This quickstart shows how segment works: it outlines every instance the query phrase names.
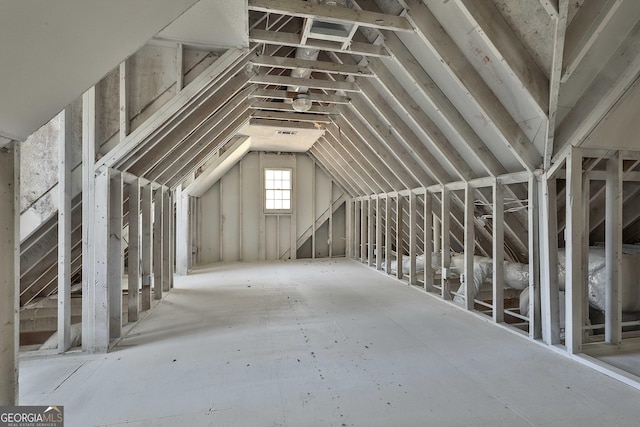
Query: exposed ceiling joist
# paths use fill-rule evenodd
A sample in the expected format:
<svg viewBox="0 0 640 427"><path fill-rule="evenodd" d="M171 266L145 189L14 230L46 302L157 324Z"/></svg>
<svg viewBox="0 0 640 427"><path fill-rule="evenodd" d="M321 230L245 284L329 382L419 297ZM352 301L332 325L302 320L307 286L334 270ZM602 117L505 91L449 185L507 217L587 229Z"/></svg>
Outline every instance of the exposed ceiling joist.
<svg viewBox="0 0 640 427"><path fill-rule="evenodd" d="M280 129L320 129L314 122L300 121L278 120L259 118L251 118L249 123L253 126L273 127Z"/></svg>
<svg viewBox="0 0 640 427"><path fill-rule="evenodd" d="M293 106L291 104L280 102L259 101L254 103L251 107L252 109L263 110L267 110L289 112L294 112ZM301 112L300 114L310 113L325 114L337 114L335 107L326 106L318 105L314 105L306 112Z"/></svg>
<svg viewBox="0 0 640 427"><path fill-rule="evenodd" d="M283 121L293 121L313 123L330 123L331 119L326 115L317 114L297 113L255 110L252 114L252 118L259 119L265 119Z"/></svg>
<svg viewBox="0 0 640 427"><path fill-rule="evenodd" d="M379 13L358 10L309 2L305 2L294 0L248 0L248 6L249 10L287 15L298 17L316 19L349 25L355 25L388 30L409 32L413 31L412 26L403 17Z"/></svg>
<svg viewBox="0 0 640 427"><path fill-rule="evenodd" d="M268 56L260 55L250 61L255 65L277 68L292 69L296 69L301 68L319 72L368 77L373 76L372 72L366 67L354 65L338 64L332 62L308 60L293 58L289 58L273 56Z"/></svg>
<svg viewBox="0 0 640 427"><path fill-rule="evenodd" d="M342 43L320 40L308 40L303 44L300 39L300 35L295 33L277 32L255 29L250 31L249 37L251 42L294 47L303 47L329 51L350 53L357 55L379 57L386 57L390 55L383 46L366 43L352 42L345 48Z"/></svg>
<svg viewBox="0 0 640 427"><path fill-rule="evenodd" d="M255 83L268 85L283 86L307 87L312 88L328 90L341 90L347 92L358 92L359 90L357 86L350 82L338 82L329 80L317 79L298 78L285 76L262 74L258 74L251 77L250 82Z"/></svg>
<svg viewBox="0 0 640 427"><path fill-rule="evenodd" d="M503 145L511 151L525 169L533 171L539 168L542 164L542 156L521 129L510 114L453 41L430 11L425 4L416 0L398 0L409 10L407 17L417 29L417 33L425 44L440 61L440 65L446 68L451 78L458 86L460 93L466 95L468 102L474 103L490 125L494 127L502 139Z"/></svg>
<svg viewBox="0 0 640 427"><path fill-rule="evenodd" d="M249 97L272 99L282 99L280 100L290 99L296 94L285 90L267 89L258 88ZM351 99L345 96L323 94L312 92L307 93L310 100L314 102L318 102L334 104L348 104Z"/></svg>

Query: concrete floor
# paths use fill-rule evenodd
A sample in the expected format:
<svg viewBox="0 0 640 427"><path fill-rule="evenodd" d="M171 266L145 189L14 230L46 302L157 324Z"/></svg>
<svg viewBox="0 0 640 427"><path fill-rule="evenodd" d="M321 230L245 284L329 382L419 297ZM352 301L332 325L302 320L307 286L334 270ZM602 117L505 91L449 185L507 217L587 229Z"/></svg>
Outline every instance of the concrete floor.
<svg viewBox="0 0 640 427"><path fill-rule="evenodd" d="M67 426L115 425L138 426L439 426L637 426L640 419L640 392L604 375L359 264L349 259L252 264L219 264L176 281L176 288L108 355L69 354L62 356L29 355L22 358L20 373L21 404L64 405Z"/></svg>

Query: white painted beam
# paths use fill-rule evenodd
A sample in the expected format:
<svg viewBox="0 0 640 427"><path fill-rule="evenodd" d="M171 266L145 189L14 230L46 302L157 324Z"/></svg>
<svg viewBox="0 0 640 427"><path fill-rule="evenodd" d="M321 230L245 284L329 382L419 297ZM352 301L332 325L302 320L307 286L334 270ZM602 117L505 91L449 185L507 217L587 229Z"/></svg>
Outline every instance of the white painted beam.
<svg viewBox="0 0 640 427"><path fill-rule="evenodd" d="M59 141L58 186L59 203L58 208L58 326L57 330L58 336L58 353L67 352L71 345L70 337L71 315L71 269L72 225L71 221L72 215L72 181L71 177L72 163L71 136L72 138L71 108L67 107L59 116L60 120L61 137Z"/></svg>
<svg viewBox="0 0 640 427"><path fill-rule="evenodd" d="M286 90L268 89L258 88L249 95L249 98L259 98L274 99L287 100L292 98L293 94ZM309 93L309 99L314 102L320 102L332 104L347 104L350 102L350 98L344 96L313 93Z"/></svg>
<svg viewBox="0 0 640 427"><path fill-rule="evenodd" d="M94 255L94 272L93 277L89 277L90 285L93 289L92 298L85 301L83 294L83 307L86 303L89 307L91 329L86 336L83 329L83 350L85 343L85 337L89 338L87 351L94 353L107 353L110 341L111 323L111 308L109 278L110 270L109 266L110 252L109 244L110 226L110 169L105 169L95 177L95 204L87 209L93 214L91 221L95 223L94 230L95 234L93 239ZM120 287L121 279L116 284Z"/></svg>
<svg viewBox="0 0 640 427"><path fill-rule="evenodd" d="M342 91L347 92L358 92L359 88L354 84L349 82L343 81L342 82L330 80L307 78L298 78L285 76L266 74L257 74L251 77L250 82L252 83L279 86L301 86L318 89Z"/></svg>
<svg viewBox="0 0 640 427"><path fill-rule="evenodd" d="M163 214L164 202L163 204L164 191L161 187L155 190L154 199L153 243L153 269L154 279L153 281L154 287L153 291L154 299L158 300L162 299L163 289L162 285L164 272L163 257L163 229Z"/></svg>
<svg viewBox="0 0 640 427"><path fill-rule="evenodd" d="M162 261L163 265L162 284L163 292L169 292L171 287L172 277L172 256L171 244L172 240L171 217L173 216L172 199L170 192L165 190L163 197L163 217L162 215L163 240Z"/></svg>
<svg viewBox="0 0 640 427"><path fill-rule="evenodd" d="M122 144L130 132L130 117L129 104L130 90L129 65L126 59L119 65L119 139Z"/></svg>
<svg viewBox="0 0 640 427"><path fill-rule="evenodd" d="M467 96L467 100L476 106L485 116L489 126L493 127L501 137L504 146L509 149L522 165L526 169L532 172L540 167L542 163L542 157L525 134L481 77L469 63L464 55L431 13L425 4L417 0L400 0L401 4L408 9L407 18L415 27L417 33L430 50L440 59L440 66L445 67L453 80L459 87L460 91Z"/></svg>
<svg viewBox="0 0 640 427"><path fill-rule="evenodd" d="M153 190L151 184L146 184L142 189L142 200L141 204L142 220L141 240L142 244L141 252L142 264L142 273L141 310L144 311L151 309L151 290L153 279L153 211Z"/></svg>
<svg viewBox="0 0 640 427"><path fill-rule="evenodd" d="M254 65L267 67L289 69L297 69L302 68L310 70L313 72L336 73L336 74L369 77L373 76L372 72L366 67L354 65L338 64L332 62L307 60L295 58L288 58L276 56L270 56L260 55L250 60Z"/></svg>
<svg viewBox="0 0 640 427"><path fill-rule="evenodd" d="M360 55L378 57L385 57L389 55L383 46L366 43L352 42L345 50L341 43L321 40L307 40L306 44L301 43L299 34L293 33L269 31L256 29L249 30L249 39L251 42L293 47L300 47L324 50L329 51L350 53L356 55Z"/></svg>
<svg viewBox="0 0 640 427"><path fill-rule="evenodd" d="M622 194L623 190L621 177L622 173L622 159L618 156L607 160L605 234L605 266L606 270L605 305L605 341L610 344L619 345L622 340L621 286L622 252Z"/></svg>
<svg viewBox="0 0 640 427"><path fill-rule="evenodd" d="M540 279L542 334L543 341L549 345L555 345L560 343L559 301L558 267L557 206L557 200L556 181L554 177L550 178L545 176L542 182L541 201L540 238Z"/></svg>
<svg viewBox="0 0 640 427"><path fill-rule="evenodd" d="M248 5L249 10L286 15L348 25L353 25L381 29L386 29L397 31L412 32L413 28L405 18L397 16L328 5L310 2L302 2L294 0L249 0Z"/></svg>
<svg viewBox="0 0 640 427"><path fill-rule="evenodd" d="M123 242L122 238L123 222L123 183L122 174L118 171L112 169L109 173L108 202L109 206L108 231L107 279L109 310L109 338L113 339L118 338L122 335L122 292L123 270ZM99 216L101 212L96 212Z"/></svg>
<svg viewBox="0 0 640 427"><path fill-rule="evenodd" d="M403 257L404 253L403 244L403 228L404 222L403 217L404 197L398 194L396 198L396 267L396 277L399 279L403 279Z"/></svg>
<svg viewBox="0 0 640 427"><path fill-rule="evenodd" d="M375 248L375 228L374 205L375 201L372 199L367 200L367 208L368 238L367 237L368 247L367 246L368 252L367 256L368 266L373 267L375 264L374 254Z"/></svg>
<svg viewBox="0 0 640 427"><path fill-rule="evenodd" d="M392 199L388 194L385 198L385 264L385 271L389 276L392 272L391 270L392 254L392 220Z"/></svg>
<svg viewBox="0 0 640 427"><path fill-rule="evenodd" d="M446 187L442 187L441 206L441 213L440 218L441 230L440 228L441 235L440 239L441 245L441 295L444 300L451 300L450 286L449 282L450 270L450 262L451 258L450 249L450 240L451 236L450 232L451 210L451 199L449 191Z"/></svg>
<svg viewBox="0 0 640 427"><path fill-rule="evenodd" d="M367 257L368 253L367 248L368 226L367 216L368 204L368 200L362 200L360 204L361 205L360 214L360 225L361 229L360 234L360 261L363 263L367 261Z"/></svg>
<svg viewBox="0 0 640 427"><path fill-rule="evenodd" d="M382 226L383 220L383 198L377 197L375 200L376 206L375 211L376 209L375 215L376 223L375 227L376 233L376 269L381 271L384 253L383 230Z"/></svg>
<svg viewBox="0 0 640 427"><path fill-rule="evenodd" d="M274 111L291 112L295 112L292 105L287 103L280 102L264 101L259 101L252 104L249 108L256 110L267 110ZM302 114L336 114L339 112L332 106L317 105L313 105L307 112L299 113Z"/></svg>
<svg viewBox="0 0 640 427"><path fill-rule="evenodd" d="M504 225L504 188L500 180L495 180L493 187L493 213L492 218L493 240L493 302L492 315L494 322L504 322Z"/></svg>
<svg viewBox="0 0 640 427"><path fill-rule="evenodd" d="M548 112L546 124L545 146L543 156L543 167L546 171L551 165L551 159L554 152L554 143L556 128L561 79L562 75L562 68L564 57L565 38L566 38L568 7L569 0L559 0L559 13L552 22L554 30L553 37L553 46L552 61L549 82Z"/></svg>
<svg viewBox="0 0 640 427"><path fill-rule="evenodd" d="M433 292L434 286L433 252L436 252L434 248L433 239L436 235L433 226L435 219L433 213L433 197L432 193L425 191L424 196L424 211L423 215L424 221L423 228L424 234L423 238L424 246L424 288L425 292Z"/></svg>
<svg viewBox="0 0 640 427"><path fill-rule="evenodd" d="M134 322L138 320L139 306L139 299L142 275L140 266L141 262L141 231L140 212L141 206L140 202L141 194L140 180L136 180L129 184L128 216L129 220L128 265L128 290L127 294L128 322Z"/></svg>
<svg viewBox="0 0 640 427"><path fill-rule="evenodd" d="M82 296L83 300L82 311L82 347L84 351L94 352L96 348L95 337L95 261L95 215L96 211L95 202L95 170L94 166L96 157L96 98L95 87L91 87L83 94L82 117L82 174L83 178L82 191L83 202L82 217L82 269L83 273L82 282Z"/></svg>
<svg viewBox="0 0 640 427"><path fill-rule="evenodd" d="M583 320L583 294L586 290L582 269L583 247L583 235L584 227L583 223L582 164L582 156L579 148L573 148L567 158L566 205L565 254L566 258L565 265L565 303L565 346L568 353L575 354L582 351Z"/></svg>
<svg viewBox="0 0 640 427"><path fill-rule="evenodd" d="M416 285L417 283L416 261L417 253L417 226L418 216L416 195L412 190L409 194L408 206L409 212L409 258L410 262L409 267L409 278L408 283L411 285Z"/></svg>
<svg viewBox="0 0 640 427"><path fill-rule="evenodd" d="M543 252L540 245L540 208L539 181L535 174L530 174L528 189L528 230L529 262L529 337L532 339L542 339L542 333L541 304L540 285L540 266L541 262L540 258Z"/></svg>
<svg viewBox="0 0 640 427"><path fill-rule="evenodd" d="M563 154L569 145L579 146L597 126L621 97L640 75L640 21L633 29L627 38L614 53L595 81L585 90L584 94L558 127L556 131L556 140L553 161L557 161L559 156Z"/></svg>
<svg viewBox="0 0 640 427"><path fill-rule="evenodd" d="M465 189L464 198L464 267L465 281L464 285L465 291L465 309L472 310L475 304L474 269L475 236L474 197L474 189L467 185Z"/></svg>
<svg viewBox="0 0 640 427"><path fill-rule="evenodd" d="M0 406L7 406L18 405L19 387L18 377L19 359L19 329L20 257L19 219L20 205L20 149L18 143L12 143L8 146L0 148L0 205L4 208L0 209L0 251L3 255L0 259L0 312L0 378Z"/></svg>

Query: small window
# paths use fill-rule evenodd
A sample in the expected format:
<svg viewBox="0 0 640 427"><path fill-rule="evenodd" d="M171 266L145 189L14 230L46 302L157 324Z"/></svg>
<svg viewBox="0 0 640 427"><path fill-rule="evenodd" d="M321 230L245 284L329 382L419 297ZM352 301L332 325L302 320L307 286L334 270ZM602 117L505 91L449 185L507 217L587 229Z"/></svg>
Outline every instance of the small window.
<svg viewBox="0 0 640 427"><path fill-rule="evenodd" d="M265 169L265 211L291 211L291 192L292 188L291 173L291 169Z"/></svg>

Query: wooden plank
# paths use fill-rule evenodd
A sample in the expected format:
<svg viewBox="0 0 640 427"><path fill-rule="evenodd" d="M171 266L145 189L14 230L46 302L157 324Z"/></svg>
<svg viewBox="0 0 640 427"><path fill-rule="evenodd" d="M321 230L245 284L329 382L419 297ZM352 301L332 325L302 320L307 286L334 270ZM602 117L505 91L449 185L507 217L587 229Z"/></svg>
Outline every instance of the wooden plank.
<svg viewBox="0 0 640 427"><path fill-rule="evenodd" d="M403 223L404 225L403 216L404 198L399 194L396 198L396 266L396 276L398 279L402 279L404 275L403 270Z"/></svg>
<svg viewBox="0 0 640 427"><path fill-rule="evenodd" d="M141 251L142 255L142 281L141 304L141 310L144 311L151 309L151 289L153 278L153 245L152 202L153 192L151 184L147 184L142 189L142 200L141 204L142 218L142 229L141 231L142 245Z"/></svg>
<svg viewBox="0 0 640 427"><path fill-rule="evenodd" d="M95 288L93 284L95 280L95 264L94 260L95 252L95 171L94 167L96 156L96 94L95 87L91 87L83 95L82 118L82 174L83 178L82 191L83 204L82 217L82 268L83 274L82 287L82 298L87 304L83 304L82 319L82 351L92 352L96 351L95 340Z"/></svg>
<svg viewBox="0 0 640 427"><path fill-rule="evenodd" d="M542 339L542 333L541 306L540 285L540 257L542 253L540 246L540 223L539 182L535 174L530 174L528 189L528 235L529 257L529 335L530 339Z"/></svg>
<svg viewBox="0 0 640 427"><path fill-rule="evenodd" d="M450 241L451 203L449 191L446 187L442 187L441 214L440 218L441 244L441 295L444 300L451 300L450 285L449 281L450 271L450 261L451 257L450 252Z"/></svg>
<svg viewBox="0 0 640 427"><path fill-rule="evenodd" d="M607 161L605 233L605 261L606 277L605 300L605 342L617 345L622 341L621 287L622 245L622 200L623 189L621 177L622 171L622 159L618 156Z"/></svg>
<svg viewBox="0 0 640 427"><path fill-rule="evenodd" d="M124 60L119 67L119 135L120 143L122 143L130 133L130 122L129 99L130 86L129 71L129 66L127 60Z"/></svg>
<svg viewBox="0 0 640 427"><path fill-rule="evenodd" d="M169 292L171 287L171 267L172 262L171 253L171 217L173 214L173 201L170 192L164 189L165 193L163 196L163 208L162 223L163 233L162 235L163 239L162 261L163 265L162 284L163 292Z"/></svg>
<svg viewBox="0 0 640 427"><path fill-rule="evenodd" d="M375 246L375 231L374 204L374 200L370 199L367 202L367 212L368 234L367 242L368 246L368 252L367 256L368 266L373 267L375 264L374 254Z"/></svg>
<svg viewBox="0 0 640 427"><path fill-rule="evenodd" d="M153 292L155 301L162 299L163 288L162 284L164 271L163 261L163 256L163 201L164 191L161 187L154 191L154 210L153 233L153 268L154 280L153 278L154 287Z"/></svg>
<svg viewBox="0 0 640 427"><path fill-rule="evenodd" d="M349 26L354 25L380 29L386 29L395 31L412 32L413 28L405 18L398 16L334 6L310 2L302 2L294 0L249 0L248 5L249 10L306 18L334 23L341 23Z"/></svg>
<svg viewBox="0 0 640 427"><path fill-rule="evenodd" d="M408 206L409 210L409 258L410 262L409 267L409 285L416 285L417 283L416 261L417 253L417 226L418 216L416 195L414 192L410 192L409 197L409 202Z"/></svg>
<svg viewBox="0 0 640 427"><path fill-rule="evenodd" d="M291 112L295 112L292 105L287 103L281 102L258 101L250 105L250 108L254 110L267 110L276 111ZM299 112L299 114L313 113L318 114L337 114L338 112L334 107L330 106L317 105L313 105L307 112Z"/></svg>
<svg viewBox="0 0 640 427"><path fill-rule="evenodd" d="M307 60L295 58L288 58L276 56L272 56L260 55L250 60L254 65L277 68L292 69L297 69L302 68L317 72L334 73L343 75L347 75L367 77L373 77L373 73L366 67L354 65L341 64L337 64L333 62L312 60Z"/></svg>
<svg viewBox="0 0 640 427"><path fill-rule="evenodd" d="M433 243L434 233L433 224L435 219L433 213L433 197L432 193L425 191L424 196L424 215L423 213L424 223L423 228L424 234L423 238L424 246L424 290L427 292L434 292L434 287L433 252L435 252Z"/></svg>
<svg viewBox="0 0 640 427"><path fill-rule="evenodd" d="M559 302L558 297L559 293L558 276L558 251L556 181L554 177L550 178L544 175L542 184L543 188L540 193L541 199L540 245L540 267L541 281L540 285L541 297L541 307L542 337L544 342L549 345L555 345L560 343Z"/></svg>
<svg viewBox="0 0 640 427"><path fill-rule="evenodd" d="M286 120L276 120L256 118L249 119L249 124L253 126L260 127L266 127L282 129L296 129L315 130L322 129L321 125L314 122L298 122Z"/></svg>
<svg viewBox="0 0 640 427"><path fill-rule="evenodd" d="M392 218L392 199L388 194L385 198L385 264L385 272L390 275L392 273L391 269L392 255L392 226L391 222Z"/></svg>
<svg viewBox="0 0 640 427"><path fill-rule="evenodd" d="M347 49L343 49L342 43L320 40L308 40L306 44L301 43L299 34L293 33L269 31L256 29L249 30L249 41L252 42L294 47L300 47L338 52L350 53L356 55L379 57L386 57L390 55L383 46L366 43L352 42Z"/></svg>
<svg viewBox="0 0 640 427"><path fill-rule="evenodd" d="M180 92L184 88L183 79L184 74L183 57L183 43L178 43L176 47L176 93Z"/></svg>
<svg viewBox="0 0 640 427"><path fill-rule="evenodd" d="M19 344L20 323L19 310L20 274L19 268L20 260L20 184L20 143L11 143L0 150L0 207L0 228L1 232L0 249L2 256L0 260L0 309L0 379L0 405L17 405L19 394L19 361L20 357Z"/></svg>
<svg viewBox="0 0 640 427"><path fill-rule="evenodd" d="M464 285L465 291L465 308L471 311L474 307L475 292L474 279L474 262L475 240L474 193L474 189L467 185L465 189L464 198L464 267L465 281Z"/></svg>
<svg viewBox="0 0 640 427"><path fill-rule="evenodd" d="M286 76L267 74L256 74L249 79L251 83L281 86L300 86L325 90L339 90L347 92L357 92L360 90L355 84L351 82L309 78L299 78Z"/></svg>
<svg viewBox="0 0 640 427"><path fill-rule="evenodd" d="M504 227L504 188L500 180L495 180L493 187L493 215L492 219L493 239L493 304L492 315L494 322L504 322Z"/></svg>
<svg viewBox="0 0 640 427"><path fill-rule="evenodd" d="M73 153L71 148L72 126L71 108L67 107L60 115L61 138L59 142L58 187L59 200L58 211L58 321L57 325L58 339L58 353L64 353L71 347L70 337L71 315L71 286L72 210L72 157Z"/></svg>
<svg viewBox="0 0 640 427"><path fill-rule="evenodd" d="M291 112L269 111L263 111L257 110L252 113L252 118L257 119L266 119L273 120L279 123L284 121L318 123L331 123L331 119L326 115Z"/></svg>
<svg viewBox="0 0 640 427"><path fill-rule="evenodd" d="M583 215L582 210L583 206L582 183L582 157L580 149L574 147L567 158L566 203L566 210L565 249L566 253L565 282L566 301L565 340L566 351L573 355L582 351L583 317L583 293L585 289L582 274L583 240Z"/></svg>
<svg viewBox="0 0 640 427"><path fill-rule="evenodd" d="M363 200L360 202L361 206L360 213L361 217L360 224L361 229L360 238L360 260L362 263L366 262L368 253L367 250L367 232L368 228L367 217L367 207L368 201Z"/></svg>
<svg viewBox="0 0 640 427"><path fill-rule="evenodd" d="M86 301L91 307L90 311L92 319L91 325L93 330L87 335L91 336L89 351L95 353L107 353L110 340L110 326L111 322L109 274L109 266L110 252L109 248L110 218L109 188L110 184L110 169L105 169L95 177L95 200L94 211L92 209L95 234L94 243L95 257L94 261L95 265L92 287L95 288L91 299ZM83 330L83 345L85 335Z"/></svg>
<svg viewBox="0 0 640 427"><path fill-rule="evenodd" d="M546 128L545 143L543 155L543 167L545 170L550 168L552 156L554 152L554 142L556 127L562 68L564 56L565 39L567 27L568 7L569 0L559 0L559 13L552 22L554 30L553 37L552 65L551 66L549 82L548 112L546 122Z"/></svg>
<svg viewBox="0 0 640 427"><path fill-rule="evenodd" d="M129 185L129 211L128 215L129 221L128 266L128 293L127 291L128 322L134 322L138 320L139 308L139 297L141 285L141 247L140 243L141 237L140 210L141 187L139 181L137 180Z"/></svg>
<svg viewBox="0 0 640 427"><path fill-rule="evenodd" d="M107 283L109 296L108 301L110 315L109 334L111 339L119 338L122 334L122 289L123 267L123 241L122 237L123 221L123 184L122 175L119 171L111 170L109 174L109 211L108 237L107 274ZM100 215L99 210L96 214Z"/></svg>
<svg viewBox="0 0 640 427"><path fill-rule="evenodd" d="M382 224L383 222L383 199L380 197L376 197L376 212L375 216L376 222L375 230L376 228L376 270L382 270L382 264L384 251L383 232Z"/></svg>
<svg viewBox="0 0 640 427"><path fill-rule="evenodd" d="M285 90L269 89L259 88L249 94L249 98L256 98L279 99L283 100L292 99L296 94ZM312 102L320 102L334 104L348 104L351 99L345 96L322 94L312 92L307 94Z"/></svg>

